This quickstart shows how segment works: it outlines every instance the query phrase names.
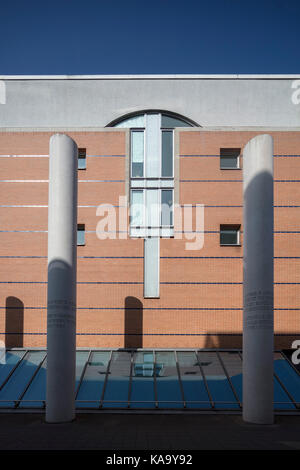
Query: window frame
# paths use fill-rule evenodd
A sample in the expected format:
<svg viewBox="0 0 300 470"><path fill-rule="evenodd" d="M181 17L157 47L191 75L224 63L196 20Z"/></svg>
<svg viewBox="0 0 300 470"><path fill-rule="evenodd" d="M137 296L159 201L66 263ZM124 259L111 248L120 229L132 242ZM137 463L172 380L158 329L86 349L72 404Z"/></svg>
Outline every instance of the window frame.
<svg viewBox="0 0 300 470"><path fill-rule="evenodd" d="M80 170L86 170L87 168L87 161L86 148L78 148L78 154L77 169ZM80 167L79 164L80 160L81 161L83 160L85 165L84 167ZM84 153L84 156L79 155L82 153Z"/></svg>
<svg viewBox="0 0 300 470"><path fill-rule="evenodd" d="M241 245L241 225L239 224L220 224L220 232L219 230L220 236L220 246L236 246L240 247ZM222 243L221 240L221 236L222 232L226 231L226 227L228 231L236 231L237 235L237 242L235 243Z"/></svg>
<svg viewBox="0 0 300 470"><path fill-rule="evenodd" d="M221 147L220 150L220 170L241 170L241 148ZM222 167L222 157L229 157L231 156L236 158L236 165L237 166L227 167ZM235 154L233 153L238 153L236 156L236 157L234 155L230 155L230 153ZM221 153L224 152L224 154ZM227 152L227 156L226 154Z"/></svg>
<svg viewBox="0 0 300 470"><path fill-rule="evenodd" d="M86 238L85 236L86 232L85 228L85 224L80 223L78 224L77 225L77 246L85 246L86 244ZM78 234L79 232L83 232L83 243L79 243L78 238ZM79 229L82 227L83 227L83 229Z"/></svg>

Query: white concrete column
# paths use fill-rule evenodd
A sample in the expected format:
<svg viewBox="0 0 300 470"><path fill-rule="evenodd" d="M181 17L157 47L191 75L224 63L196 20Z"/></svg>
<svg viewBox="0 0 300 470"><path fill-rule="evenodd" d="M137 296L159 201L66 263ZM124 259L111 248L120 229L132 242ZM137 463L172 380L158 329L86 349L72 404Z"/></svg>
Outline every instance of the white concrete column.
<svg viewBox="0 0 300 470"><path fill-rule="evenodd" d="M47 381L46 404L46 421L53 423L72 421L75 417L75 372L76 338L76 272L77 250L77 164L78 150L75 142L68 136L61 134L55 134L50 138L49 167L48 237L48 307L47 330Z"/></svg>
<svg viewBox="0 0 300 470"><path fill-rule="evenodd" d="M244 150L243 157L244 214L243 218L244 246L244 307L243 330L243 419L248 422L260 424L273 424L273 418L273 138L268 135L259 135L249 141Z"/></svg>

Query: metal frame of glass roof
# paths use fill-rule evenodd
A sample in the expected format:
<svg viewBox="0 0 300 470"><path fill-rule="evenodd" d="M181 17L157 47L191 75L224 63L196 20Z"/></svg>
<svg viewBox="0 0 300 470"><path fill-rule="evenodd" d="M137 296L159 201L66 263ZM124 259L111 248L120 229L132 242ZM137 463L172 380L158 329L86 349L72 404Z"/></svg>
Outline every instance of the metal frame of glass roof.
<svg viewBox="0 0 300 470"><path fill-rule="evenodd" d="M225 349L86 349L82 348L76 351L76 385L75 389L76 409L82 411L108 411L176 412L180 411L209 412L215 411L240 413L242 409L242 351ZM32 348L28 349L13 348L5 351L0 360L0 411L45 411L47 354L45 349ZM274 411L280 413L300 412L300 373L283 351L274 351Z"/></svg>

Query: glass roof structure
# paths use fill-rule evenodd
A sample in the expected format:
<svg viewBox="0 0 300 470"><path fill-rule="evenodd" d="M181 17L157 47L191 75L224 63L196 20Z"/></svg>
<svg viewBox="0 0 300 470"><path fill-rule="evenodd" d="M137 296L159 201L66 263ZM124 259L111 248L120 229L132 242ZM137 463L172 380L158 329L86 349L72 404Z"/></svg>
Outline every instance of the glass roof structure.
<svg viewBox="0 0 300 470"><path fill-rule="evenodd" d="M76 383L75 388L76 408L82 410L169 410L242 411L242 351L231 350L100 350L76 350ZM47 355L46 350L30 349L12 349L6 351L0 359L0 410L45 409ZM283 351L274 352L274 410L282 412L300 411L300 373Z"/></svg>

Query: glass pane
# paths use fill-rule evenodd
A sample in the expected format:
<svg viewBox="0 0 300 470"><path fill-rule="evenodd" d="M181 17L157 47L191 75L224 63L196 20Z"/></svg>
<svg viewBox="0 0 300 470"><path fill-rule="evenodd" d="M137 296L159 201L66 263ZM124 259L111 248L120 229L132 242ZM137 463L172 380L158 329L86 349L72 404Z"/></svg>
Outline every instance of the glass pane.
<svg viewBox="0 0 300 470"><path fill-rule="evenodd" d="M114 127L123 128L141 128L145 127L145 123L144 114L143 114L125 119L122 121L116 124Z"/></svg>
<svg viewBox="0 0 300 470"><path fill-rule="evenodd" d="M100 404L106 373L108 363L110 356L110 351L98 351L92 353L88 365L87 365L83 379L77 395L76 404L76 408L98 408Z"/></svg>
<svg viewBox="0 0 300 470"><path fill-rule="evenodd" d="M162 190L161 201L162 206L161 209L161 225L164 226L172 226L173 224L173 215L172 211L173 205L173 190Z"/></svg>
<svg viewBox="0 0 300 470"><path fill-rule="evenodd" d="M155 408L154 381L154 356L152 352L135 352L134 355L134 364L132 372L132 380L130 402L130 408Z"/></svg>
<svg viewBox="0 0 300 470"><path fill-rule="evenodd" d="M85 230L81 228L78 228L77 233L77 245L84 245L85 243Z"/></svg>
<svg viewBox="0 0 300 470"><path fill-rule="evenodd" d="M75 380L75 388L76 392L80 381L82 372L87 360L88 360L89 352L87 351L76 351L76 361Z"/></svg>
<svg viewBox="0 0 300 470"><path fill-rule="evenodd" d="M143 190L132 190L131 193L130 219L130 223L132 227L144 226L144 197Z"/></svg>
<svg viewBox="0 0 300 470"><path fill-rule="evenodd" d="M103 404L103 408L124 408L128 407L129 381L131 362L131 352L119 352L117 351L113 353L107 382L106 386Z"/></svg>
<svg viewBox="0 0 300 470"><path fill-rule="evenodd" d="M192 127L191 124L189 124L186 122L180 119L172 117L166 115L162 115L162 120L161 127L164 128L186 127Z"/></svg>
<svg viewBox="0 0 300 470"><path fill-rule="evenodd" d="M237 352L219 352L220 356L222 360L226 370L231 380L232 384L239 399L242 403L242 362L240 357Z"/></svg>
<svg viewBox="0 0 300 470"><path fill-rule="evenodd" d="M171 131L162 131L162 177L169 177L173 176L173 132Z"/></svg>
<svg viewBox="0 0 300 470"><path fill-rule="evenodd" d="M13 374L0 392L0 407L8 407L13 408L15 403L10 400L17 400L25 390L26 387L32 378L36 370L40 363L45 357L45 351L33 351L26 354L26 356L20 363Z"/></svg>
<svg viewBox="0 0 300 470"><path fill-rule="evenodd" d="M19 408L43 408L43 400L46 400L46 380L47 360L45 360L41 367L34 378L30 386L24 396L23 399L20 403Z"/></svg>
<svg viewBox="0 0 300 470"><path fill-rule="evenodd" d="M221 170L222 169L233 168L233 169L238 167L238 158L235 156L221 156L220 161Z"/></svg>
<svg viewBox="0 0 300 470"><path fill-rule="evenodd" d="M144 164L142 163L136 162L132 162L132 177L143 177L143 172Z"/></svg>
<svg viewBox="0 0 300 470"><path fill-rule="evenodd" d="M156 380L157 394L158 404L159 408L183 408L183 400L180 388L174 352L170 351L171 352L156 352L156 363L157 367L156 374Z"/></svg>
<svg viewBox="0 0 300 470"><path fill-rule="evenodd" d="M160 225L160 215L159 190L151 189L147 189L146 192L146 198L147 220L147 226L150 227L159 227Z"/></svg>
<svg viewBox="0 0 300 470"><path fill-rule="evenodd" d="M84 157L79 157L78 160L78 169L86 169L86 158Z"/></svg>
<svg viewBox="0 0 300 470"><path fill-rule="evenodd" d="M187 408L211 408L209 398L202 375L199 367L198 360L194 352L184 352L178 351L177 355L180 371L182 385Z"/></svg>
<svg viewBox="0 0 300 470"><path fill-rule="evenodd" d="M220 244L226 245L224 244L233 245L238 243L238 231L236 230L226 230L222 229L220 233Z"/></svg>
<svg viewBox="0 0 300 470"><path fill-rule="evenodd" d="M23 399L19 406L21 408L39 408L43 407L43 403L46 399L46 380L47 360L45 360L42 366L39 370L23 398ZM82 351L76 351L76 362L75 391L80 379L83 368L88 357L88 352ZM30 400L27 402L25 401Z"/></svg>
<svg viewBox="0 0 300 470"><path fill-rule="evenodd" d="M2 385L9 375L13 369L20 360L23 355L24 355L24 351L6 351L4 357L1 356L0 371L0 386Z"/></svg>
<svg viewBox="0 0 300 470"><path fill-rule="evenodd" d="M138 131L132 131L131 134L131 151L132 161L135 162L143 162L144 160L144 132Z"/></svg>
<svg viewBox="0 0 300 470"><path fill-rule="evenodd" d="M215 352L209 352L200 351L198 354L199 360L206 378L209 389L213 400L215 404L215 409L239 409L239 406L236 400L226 376L217 356Z"/></svg>
<svg viewBox="0 0 300 470"><path fill-rule="evenodd" d="M274 379L274 409L278 410L295 409L295 408L292 402L287 394L281 386L281 385L276 378L275 376Z"/></svg>
<svg viewBox="0 0 300 470"><path fill-rule="evenodd" d="M280 353L274 353L274 371L277 375L290 394L294 399L296 403L300 403L300 376L292 367L283 357Z"/></svg>
<svg viewBox="0 0 300 470"><path fill-rule="evenodd" d="M138 131L133 131L131 134L131 150L132 172L132 177L142 177L143 175L144 150L144 132Z"/></svg>

